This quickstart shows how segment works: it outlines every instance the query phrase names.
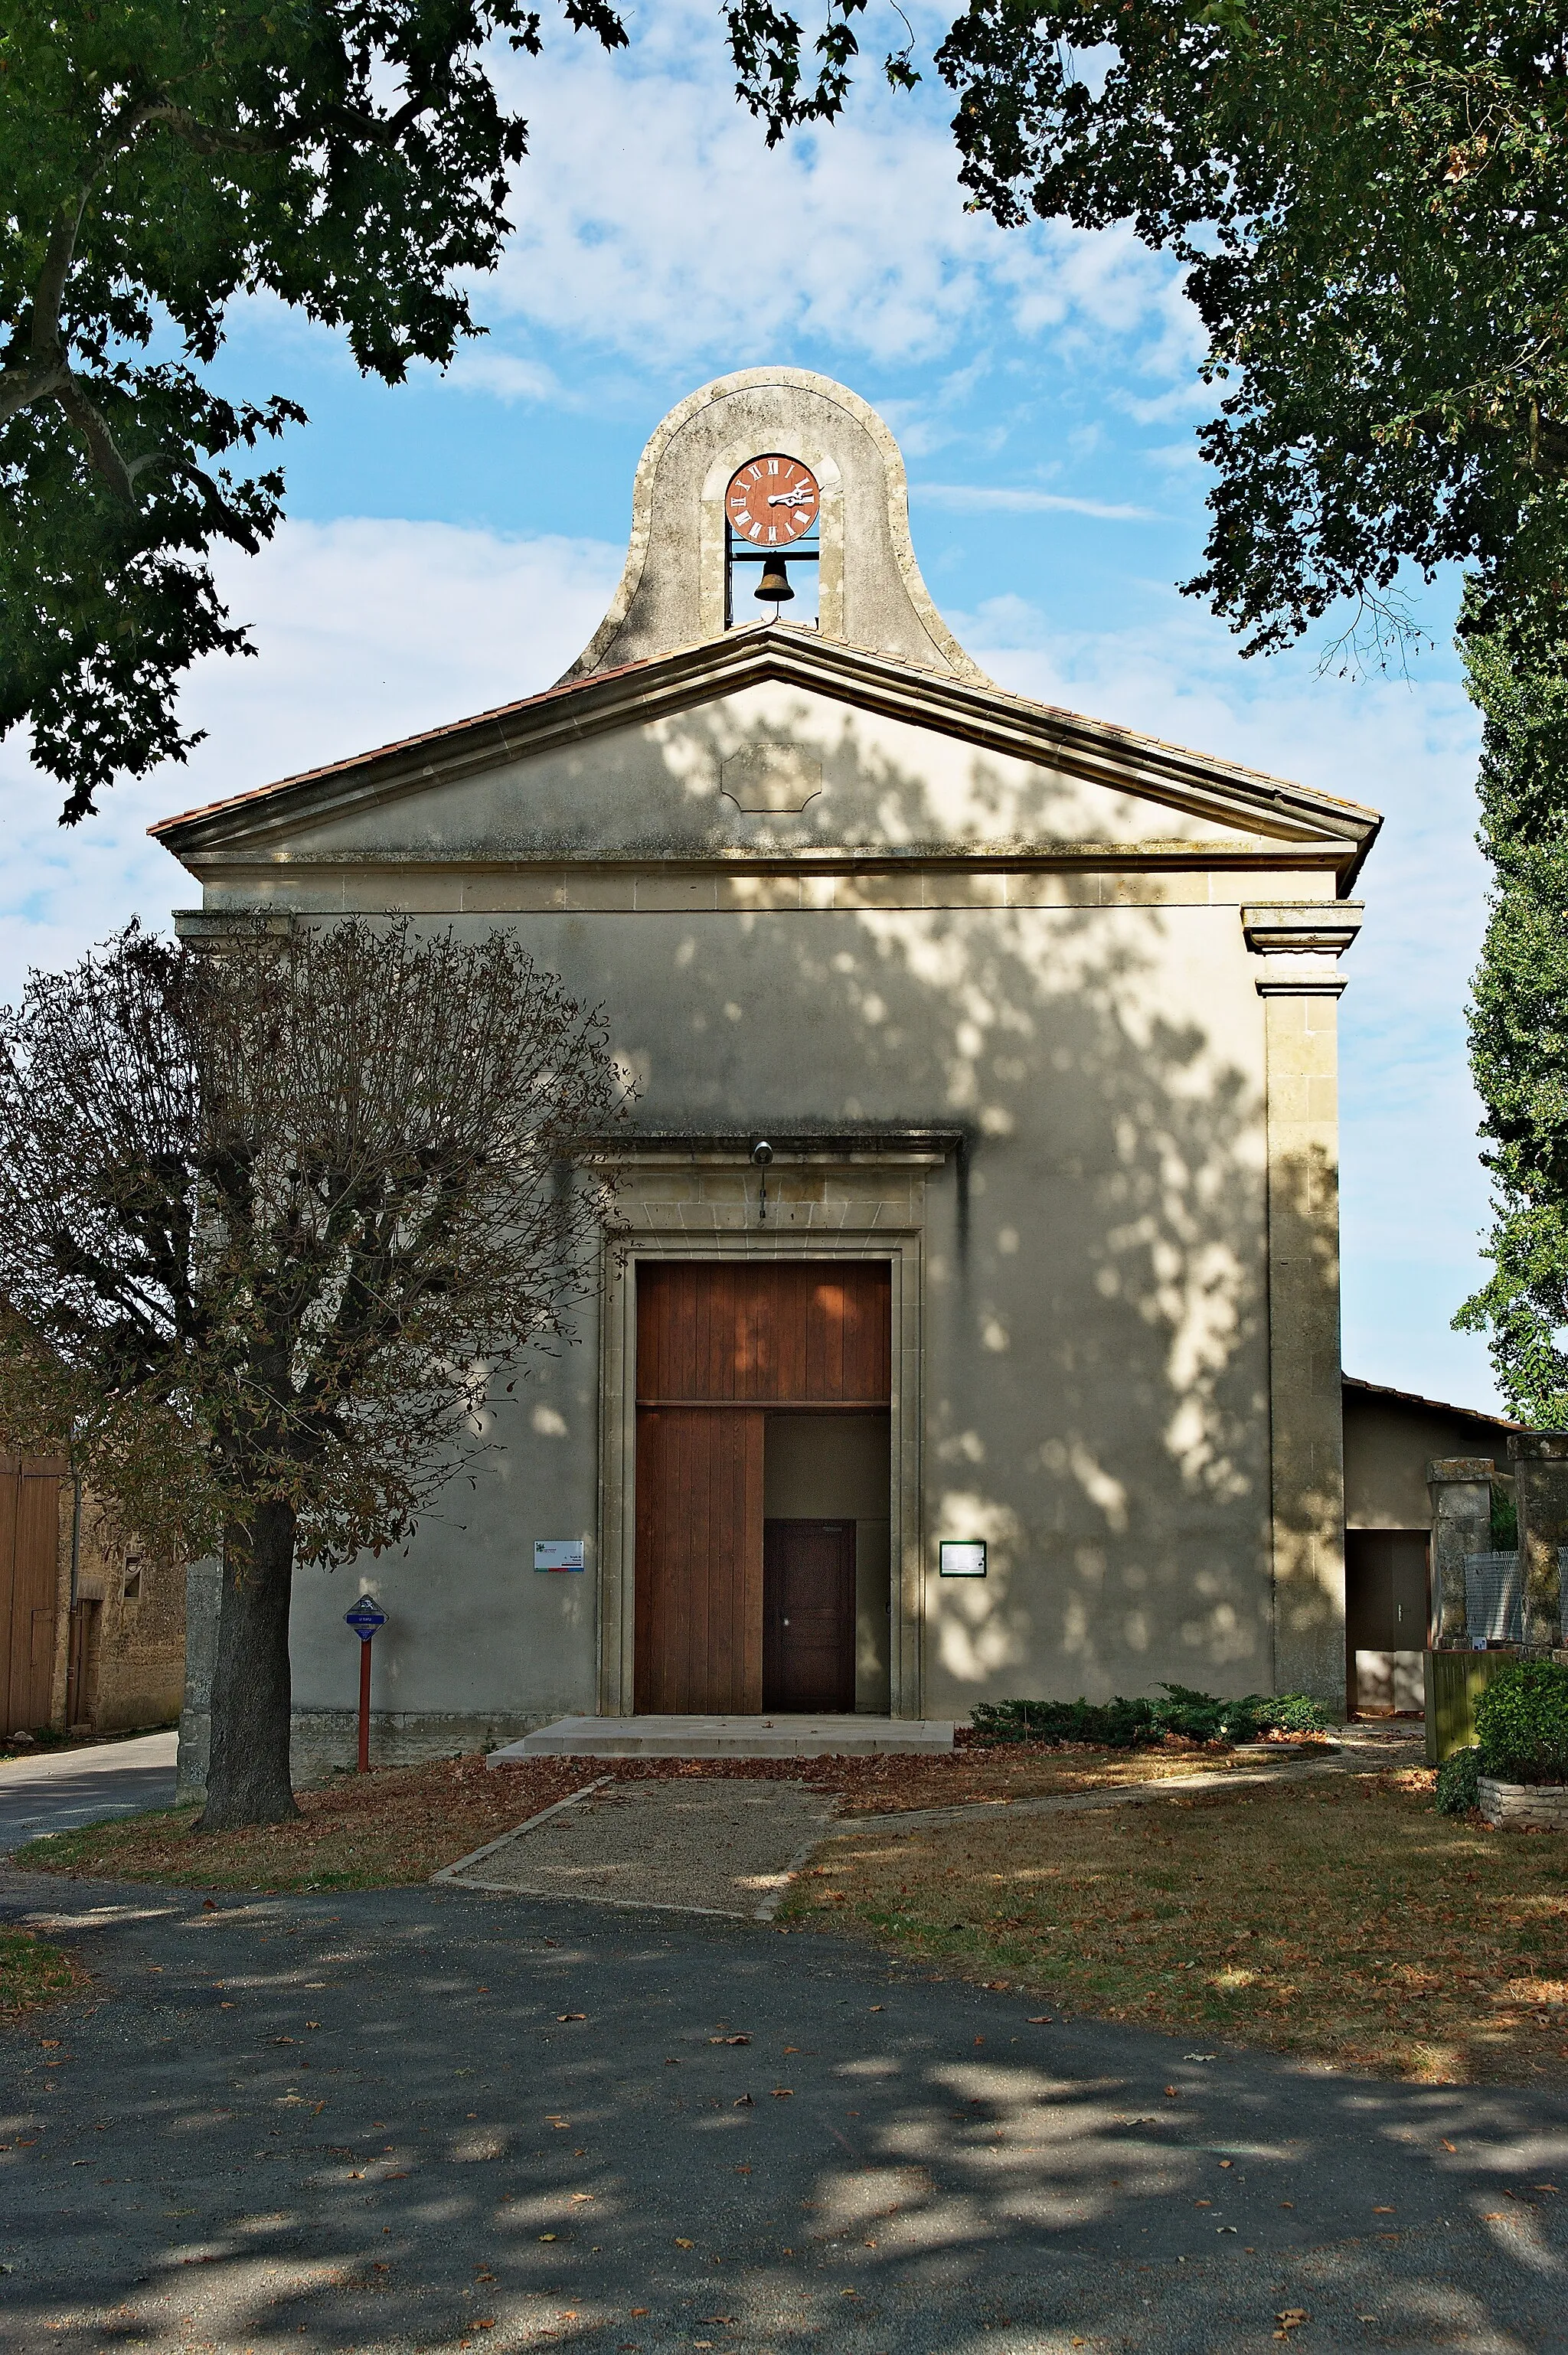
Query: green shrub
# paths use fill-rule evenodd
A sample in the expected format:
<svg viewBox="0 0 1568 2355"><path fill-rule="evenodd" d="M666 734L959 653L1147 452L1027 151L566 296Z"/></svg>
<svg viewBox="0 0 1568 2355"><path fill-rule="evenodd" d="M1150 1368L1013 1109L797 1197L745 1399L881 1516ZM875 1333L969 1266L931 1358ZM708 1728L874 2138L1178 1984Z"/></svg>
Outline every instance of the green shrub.
<svg viewBox="0 0 1568 2355"><path fill-rule="evenodd" d="M1436 1777L1435 1804L1439 1811L1448 1815L1463 1815L1477 1805L1477 1783L1480 1771L1480 1753L1475 1745L1455 1751L1440 1766Z"/></svg>
<svg viewBox="0 0 1568 2355"><path fill-rule="evenodd" d="M1322 1703L1307 1694L1292 1693L1275 1697L1263 1706L1269 1713L1264 1722L1268 1729L1295 1733L1326 1732L1335 1721Z"/></svg>
<svg viewBox="0 0 1568 2355"><path fill-rule="evenodd" d="M1475 1721L1482 1772L1503 1781L1534 1785L1568 1783L1568 1669L1552 1662L1518 1660L1487 1684L1476 1705Z"/></svg>
<svg viewBox="0 0 1568 2355"><path fill-rule="evenodd" d="M1027 1742L1079 1742L1115 1749L1157 1745L1168 1733L1203 1742L1249 1742L1266 1730L1322 1731L1329 1721L1326 1710L1307 1695L1295 1694L1271 1699L1253 1694L1230 1700L1179 1685L1164 1684L1158 1700L1116 1696L1106 1704L1020 1700L974 1708L970 1715L976 1735L986 1744Z"/></svg>

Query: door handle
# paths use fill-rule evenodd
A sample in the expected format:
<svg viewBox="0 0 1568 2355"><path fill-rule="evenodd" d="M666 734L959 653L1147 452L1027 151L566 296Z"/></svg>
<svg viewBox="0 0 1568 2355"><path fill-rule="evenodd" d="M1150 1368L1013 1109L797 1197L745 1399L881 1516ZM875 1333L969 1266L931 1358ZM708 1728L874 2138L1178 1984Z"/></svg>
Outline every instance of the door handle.
<svg viewBox="0 0 1568 2355"><path fill-rule="evenodd" d="M789 1618L786 1616L782 1619L782 1625L786 1627L791 1624Z"/></svg>

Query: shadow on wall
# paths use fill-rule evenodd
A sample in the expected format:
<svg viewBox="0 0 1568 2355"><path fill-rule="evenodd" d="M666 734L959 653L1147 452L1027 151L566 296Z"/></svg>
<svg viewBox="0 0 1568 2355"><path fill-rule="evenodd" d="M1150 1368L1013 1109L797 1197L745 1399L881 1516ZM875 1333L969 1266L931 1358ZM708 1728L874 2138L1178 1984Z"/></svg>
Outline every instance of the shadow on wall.
<svg viewBox="0 0 1568 2355"><path fill-rule="evenodd" d="M925 1345L928 1551L943 1535L987 1539L989 1578L933 1589L927 1666L959 1708L1017 1687L1024 1663L1061 1661L1061 1684L1095 1695L1175 1677L1240 1691L1272 1682L1263 1017L1237 922L1202 907L890 907L888 879L805 878L806 893L858 892L861 904L827 917L778 911L782 878L758 875L752 913L638 920L635 1001L658 1016L626 1014L624 966L608 987L619 1042L643 1086L637 1121L648 1129L891 1124L959 1126L968 1134L965 1217L927 1228ZM884 843L952 839L920 782L862 745L853 798ZM1307 1160L1284 1173L1305 1250L1325 1263L1335 1252L1332 1171ZM1307 1509L1292 1607L1328 1633L1337 1610L1316 1545L1314 1513L1333 1497L1332 1478ZM714 773L722 743L692 714L669 751L678 774ZM760 855L798 839L801 819L736 819L731 835ZM1014 787L975 759L970 805L1016 819ZM769 1188L782 1224L800 1216L811 1173L779 1171ZM947 897L995 887L955 873ZM842 779L852 720L832 762Z"/></svg>

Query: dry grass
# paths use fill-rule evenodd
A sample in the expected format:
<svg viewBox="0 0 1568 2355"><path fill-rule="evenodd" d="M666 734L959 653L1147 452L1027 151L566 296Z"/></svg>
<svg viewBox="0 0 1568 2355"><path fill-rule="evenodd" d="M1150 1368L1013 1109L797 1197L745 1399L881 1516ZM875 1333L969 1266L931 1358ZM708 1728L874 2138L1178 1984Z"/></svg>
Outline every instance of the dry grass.
<svg viewBox="0 0 1568 2355"><path fill-rule="evenodd" d="M993 1750L965 1748L933 1757L896 1755L863 1759L679 1761L539 1759L493 1769L477 1757L335 1778L327 1787L300 1794L301 1817L290 1825L219 1835L194 1835L195 1806L101 1824L35 1841L16 1854L17 1865L84 1878L148 1881L200 1888L285 1890L360 1888L414 1884L603 1774L629 1780L696 1774L805 1781L841 1792L847 1813L871 1813L1084 1789L1200 1769L1221 1773L1250 1755L1179 1747L1150 1753L1104 1753L1030 1746Z"/></svg>
<svg viewBox="0 0 1568 2355"><path fill-rule="evenodd" d="M1477 1820L1440 1817L1431 1805L1431 1773L1414 1767L1132 1806L839 1839L798 1886L788 1911L796 1921L859 1928L880 1942L979 1978L1030 1987L1072 2010L1430 2082L1568 2080L1568 1845L1553 1836L1488 1832Z"/></svg>
<svg viewBox="0 0 1568 2355"><path fill-rule="evenodd" d="M27 2013L71 1994L87 1982L88 1973L69 1955L39 1941L27 1931L0 1930L0 2023L10 2024Z"/></svg>

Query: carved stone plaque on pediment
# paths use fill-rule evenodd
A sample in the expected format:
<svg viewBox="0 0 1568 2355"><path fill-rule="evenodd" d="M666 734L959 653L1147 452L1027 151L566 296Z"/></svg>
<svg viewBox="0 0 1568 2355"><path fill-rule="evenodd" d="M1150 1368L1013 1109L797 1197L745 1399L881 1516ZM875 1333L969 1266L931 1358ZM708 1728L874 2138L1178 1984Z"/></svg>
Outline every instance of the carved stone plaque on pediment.
<svg viewBox="0 0 1568 2355"><path fill-rule="evenodd" d="M720 790L745 813L778 815L801 813L822 790L822 766L819 755L788 744L755 744L722 761L720 767Z"/></svg>

